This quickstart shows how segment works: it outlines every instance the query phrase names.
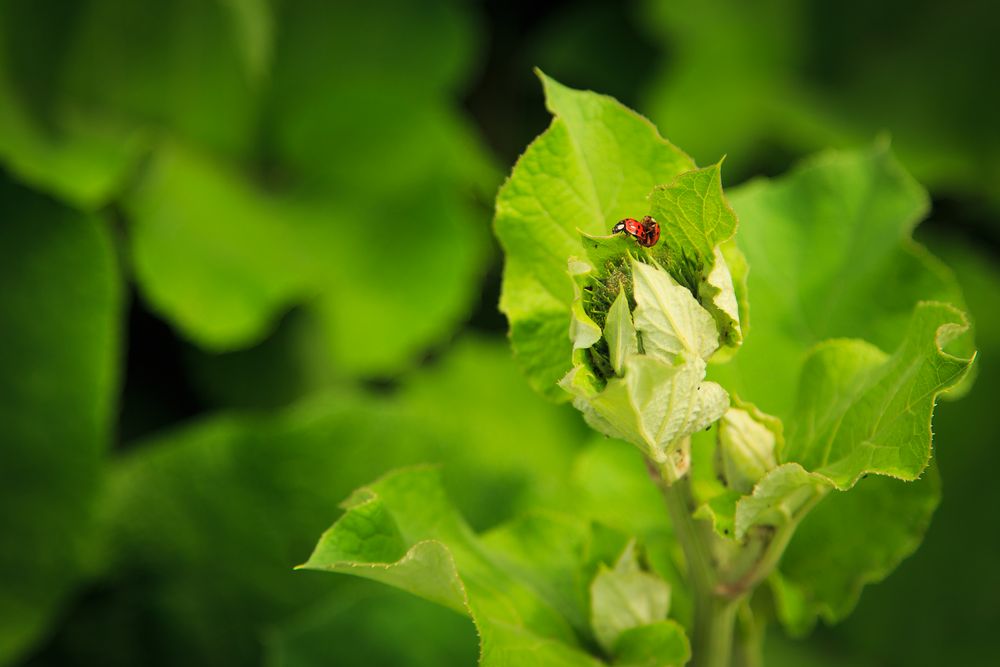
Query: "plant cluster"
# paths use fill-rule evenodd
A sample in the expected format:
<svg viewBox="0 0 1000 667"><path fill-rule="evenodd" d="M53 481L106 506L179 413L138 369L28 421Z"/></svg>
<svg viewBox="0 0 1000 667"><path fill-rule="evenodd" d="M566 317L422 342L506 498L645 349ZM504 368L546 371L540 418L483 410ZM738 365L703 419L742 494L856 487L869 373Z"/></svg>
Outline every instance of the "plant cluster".
<svg viewBox="0 0 1000 667"><path fill-rule="evenodd" d="M352 495L345 514L322 538L304 567L353 574L392 584L471 616L481 639L481 664L596 665L758 664L763 625L774 615L792 634L806 631L819 616L833 622L850 612L864 584L883 577L917 545L939 496L931 455L931 415L939 394L962 392L974 354L960 295L950 275L907 237L926 204L922 193L881 144L865 153L823 155L777 183L755 182L724 195L718 165L700 169L646 120L606 96L571 89L541 75L554 122L523 154L497 198L495 227L506 254L502 308L510 321L513 350L533 387L557 401L571 398L593 430L637 448L663 498L666 530L629 533L627 514L648 510L622 503L600 518L576 514L535 514L476 536L449 504L433 468L395 471ZM661 243L646 249L628 235L608 235L616 219L649 214L661 223Z"/></svg>

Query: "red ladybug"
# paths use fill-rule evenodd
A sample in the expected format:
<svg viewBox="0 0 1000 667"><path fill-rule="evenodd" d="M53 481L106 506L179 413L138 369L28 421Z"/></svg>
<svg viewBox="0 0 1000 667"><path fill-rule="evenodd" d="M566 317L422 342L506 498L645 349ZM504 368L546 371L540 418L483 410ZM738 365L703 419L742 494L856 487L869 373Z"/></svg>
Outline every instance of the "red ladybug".
<svg viewBox="0 0 1000 667"><path fill-rule="evenodd" d="M639 244L645 247L650 247L654 245L658 242L660 234L660 228L658 222L650 216L645 216L641 222L632 218L626 218L621 220L615 224L611 231L612 234L623 233L629 234L635 238Z"/></svg>

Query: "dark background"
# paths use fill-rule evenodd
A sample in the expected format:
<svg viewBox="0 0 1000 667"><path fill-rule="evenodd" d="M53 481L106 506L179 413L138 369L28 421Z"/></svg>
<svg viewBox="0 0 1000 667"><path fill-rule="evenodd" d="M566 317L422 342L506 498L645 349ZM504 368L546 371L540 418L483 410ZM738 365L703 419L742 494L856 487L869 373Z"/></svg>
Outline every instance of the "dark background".
<svg viewBox="0 0 1000 667"><path fill-rule="evenodd" d="M290 571L337 515L336 501L390 467L415 460L446 460L454 494L476 528L492 526L535 500L560 493L538 479L568 460L585 435L575 415L534 397L519 379L503 341L506 325L497 308L502 257L488 233L492 196L519 153L549 122L533 66L569 85L604 92L649 116L666 136L704 165L726 154L726 185L781 173L817 149L861 147L888 132L900 160L931 193L934 209L917 236L956 271L977 324L978 381L969 397L939 406L933 429L945 497L921 549L884 582L868 588L849 620L796 642L770 632L768 664L920 665L989 663L1000 613L993 484L1000 461L994 393L999 387L1000 134L994 2L403 2L168 2L0 0L0 141L5 257L30 257L38 228L55 219L101 226L113 245L122 303L109 309L105 335L55 316L57 336L30 338L17 370L52 361L52 345L76 353L75 337L104 336L113 350L103 370L119 379L100 386L72 362L65 382L108 397L96 425L86 416L36 461L31 436L0 427L0 514L18 515L0 540L9 579L37 589L0 608L0 660L16 664L272 664L277 665L472 664L476 642L468 621L368 583ZM210 268L196 277L263 294L287 280L295 287L266 303L257 328L213 338L217 307L195 317L175 305L194 295L156 276L157 267L197 271L199 262ZM298 264L281 256L257 265L274 245L240 232L243 211L260 211L262 225L284 230L286 211L303 209L330 223L339 235L315 262L334 266L297 279ZM47 266L66 281L3 282L2 291L25 295L2 321L12 332L38 308L56 309L89 266L68 261ZM160 189L157 173L176 146L237 173L240 185L220 196L190 169ZM76 417L43 398L35 406L12 388L6 414L68 424ZM372 328L344 323L357 309L316 306L327 296L341 304L352 294L372 305ZM195 233L161 255L162 223L193 218ZM398 327L377 322L401 300L411 305ZM127 147L128 158L109 170L102 144ZM190 246L217 221L223 243ZM510 450L537 441L540 454L526 461ZM244 261L242 270L212 275L211 266ZM109 173L104 187L83 187L93 173ZM428 331L400 343L404 333L420 320ZM391 295L401 280L424 292ZM14 474L31 474L32 492L23 491ZM95 451L84 466L73 458L87 446ZM409 220L411 201L432 202ZM75 150L74 160L51 158L59 150ZM14 614L38 619L22 630ZM519 431L509 423L512 410L523 416ZM456 267L440 278L432 266Z"/></svg>

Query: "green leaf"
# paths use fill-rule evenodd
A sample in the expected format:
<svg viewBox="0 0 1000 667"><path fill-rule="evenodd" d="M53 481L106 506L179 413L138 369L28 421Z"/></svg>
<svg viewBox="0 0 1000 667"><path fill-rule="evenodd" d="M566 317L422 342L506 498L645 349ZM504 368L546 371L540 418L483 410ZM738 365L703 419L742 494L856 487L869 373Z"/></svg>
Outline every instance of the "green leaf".
<svg viewBox="0 0 1000 667"><path fill-rule="evenodd" d="M215 2L152 0L139 6L123 0L93 0L66 12L58 1L5 2L4 56L0 58L0 154L19 178L84 208L98 208L120 193L155 135L175 134L227 155L249 155L259 112L259 86L267 67L269 18L260 0L232 0Z"/></svg>
<svg viewBox="0 0 1000 667"><path fill-rule="evenodd" d="M777 419L762 412L753 405L743 403L737 399L735 407L730 408L719 422L718 443L716 449L716 468L723 477L726 486L742 494L749 493L755 484L767 473L777 466L776 455L783 447L782 423Z"/></svg>
<svg viewBox="0 0 1000 667"><path fill-rule="evenodd" d="M626 631L620 636L615 649L614 667L680 667L687 663L691 656L690 644L682 627L673 620L665 620L655 623L633 628Z"/></svg>
<svg viewBox="0 0 1000 667"><path fill-rule="evenodd" d="M670 586L656 575L640 569L634 542L629 542L613 569L601 565L590 587L591 599L591 623L596 638L606 652L612 653L622 634L631 629L652 624L666 619L670 601Z"/></svg>
<svg viewBox="0 0 1000 667"><path fill-rule="evenodd" d="M764 525L780 528L790 524L795 524L812 505L818 499L829 489L830 481L818 474L808 472L798 464L789 463L778 467L771 471L754 487L752 495L742 497L736 504L735 521L735 537L741 540L753 526Z"/></svg>
<svg viewBox="0 0 1000 667"><path fill-rule="evenodd" d="M510 521L482 535L481 541L490 552L494 562L519 580L527 583L567 620L579 637L591 638L589 590L588 585L596 570L605 563L613 562L627 541L623 535L596 525L589 525L582 517L552 512L542 512L537 509Z"/></svg>
<svg viewBox="0 0 1000 667"><path fill-rule="evenodd" d="M235 170L196 151L176 145L163 147L148 174L126 201L133 220L132 243L138 281L153 306L199 344L214 350L231 350L260 341L285 309L306 301L322 323L331 362L342 374L385 374L410 362L423 347L441 338L460 317L474 295L485 230L476 230L474 214L446 182L429 182L418 192L398 192L381 199L379 209L391 232L357 232L359 222L370 218L367 206L266 195L252 187Z"/></svg>
<svg viewBox="0 0 1000 667"><path fill-rule="evenodd" d="M689 357L683 352L671 363L646 355L633 355L626 360L624 377L610 379L602 391L578 381L587 371L580 365L566 377L562 385L576 396L575 404L591 426L608 436L623 439L637 446L651 459L662 465L667 465L679 475L686 471L689 463L680 447L680 439L709 425L721 417L729 405L728 395L718 384L703 381L706 363L699 357Z"/></svg>
<svg viewBox="0 0 1000 667"><path fill-rule="evenodd" d="M572 307L569 334L573 349L584 349L592 347L602 337L602 330L586 312L583 299L583 288L580 281L593 272L593 267L582 261L570 260L568 271L570 275L574 280L574 298Z"/></svg>
<svg viewBox="0 0 1000 667"><path fill-rule="evenodd" d="M231 14L237 43L247 72L252 80L260 81L269 71L273 47L274 30L272 8L265 0L218 0Z"/></svg>
<svg viewBox="0 0 1000 667"><path fill-rule="evenodd" d="M127 210L132 219L131 242L137 281L151 304L200 344L214 350L230 350L260 339L281 311L311 292L319 260L305 249L301 237L322 226L321 211L308 211L262 195L240 179L237 173L195 151L178 145L161 148L143 180L126 199Z"/></svg>
<svg viewBox="0 0 1000 667"><path fill-rule="evenodd" d="M358 480L376 475L387 463L406 464L441 458L454 444L406 416L398 405L371 397L323 394L271 415L223 414L136 443L114 468L103 513L108 535L107 579L129 605L159 610L143 627L150 641L135 649L129 663L149 663L155 650L163 664L254 663L257 659L264 629L336 592L336 583L305 578L292 572ZM86 609L87 616L116 613L99 606Z"/></svg>
<svg viewBox="0 0 1000 667"><path fill-rule="evenodd" d="M140 7L126 0L92 0L72 17L55 86L53 108L90 108L101 117L121 120L132 126L148 129L156 134L182 138L213 152L229 156L251 156L261 106L260 77L256 68L267 64L248 60L249 13L234 9L237 2L249 9L252 0L236 0L205 2L197 0L149 0ZM252 29L256 33L266 24L257 13ZM257 36L255 49L267 43Z"/></svg>
<svg viewBox="0 0 1000 667"><path fill-rule="evenodd" d="M49 620L91 563L95 502L102 483L104 454L110 443L117 396L122 290L118 261L110 231L104 220L67 209L0 179L0 285L0 430L0 531L4 542L0 563L0 663L12 662L45 632Z"/></svg>
<svg viewBox="0 0 1000 667"><path fill-rule="evenodd" d="M833 341L818 346L806 360L802 374L799 403L789 429L787 446L780 456L785 461L794 461L825 476L842 489L850 488L862 474L877 473L909 480L916 479L928 464L931 452L931 417L937 396L960 381L973 361L944 351L945 346L966 332L969 324L961 312L946 304L923 302L916 307L904 341L892 356L888 357L872 346L856 341Z"/></svg>
<svg viewBox="0 0 1000 667"><path fill-rule="evenodd" d="M915 483L875 476L862 480L849 492L831 492L801 522L783 556L779 572L772 581L778 615L783 625L795 635L805 634L814 624L818 615L831 625L847 616L855 606L865 585L881 581L905 558L918 548L940 498L940 481L935 467Z"/></svg>
<svg viewBox="0 0 1000 667"><path fill-rule="evenodd" d="M679 354L708 359L719 346L719 334L711 314L699 304L688 288L680 285L664 270L633 260L634 292L637 306L634 313L635 327L642 337L645 353L669 363Z"/></svg>
<svg viewBox="0 0 1000 667"><path fill-rule="evenodd" d="M623 285L608 312L604 330L604 337L608 344L610 361L616 373L620 378L624 373L624 365L627 358L631 355L639 353L637 334Z"/></svg>
<svg viewBox="0 0 1000 667"><path fill-rule="evenodd" d="M18 89L11 70L5 34L0 34L0 159L14 176L33 186L56 195L80 207L95 208L104 203L122 186L127 176L137 163L146 143L145 133L120 122L94 117L77 109L60 110L56 119L48 124L58 128L48 127L37 117Z"/></svg>
<svg viewBox="0 0 1000 667"><path fill-rule="evenodd" d="M462 608L475 622L481 639L481 665L519 664L538 665L601 665L580 647L568 621L553 608L541 593L496 562L485 542L480 542L447 501L435 470L428 468L414 468L394 472L355 494L346 514L325 533L304 568L353 574L395 585L433 600ZM372 555L383 559L386 554L380 547L369 547L369 543L394 542L401 537L407 550L402 558L392 563L370 560ZM385 519L375 526L357 513L370 513L370 507L378 507ZM417 569L414 562L434 567Z"/></svg>
<svg viewBox="0 0 1000 667"><path fill-rule="evenodd" d="M689 285L695 286L700 303L710 311L717 323L722 343L731 347L739 346L742 341L739 312L731 276L719 246L732 238L738 222L722 191L721 162L711 167L683 173L668 185L658 186L650 195L652 215L660 222L662 243L675 261L693 262L694 273L689 278ZM689 270L685 267L680 270L685 273Z"/></svg>
<svg viewBox="0 0 1000 667"><path fill-rule="evenodd" d="M469 121L459 113L458 100L472 72L481 45L475 12L462 3L391 0L375 5L312 2L308 0L287 0L280 7L269 95L271 120L266 145L285 169L302 177L299 184L315 194L347 196L369 202L385 193L412 188L432 174L451 183L456 190L474 189L492 198L499 179ZM369 221L377 219L395 229L405 229L405 217L397 222L380 215L378 205L369 205Z"/></svg>
<svg viewBox="0 0 1000 667"><path fill-rule="evenodd" d="M778 156L796 156L827 147L857 145L884 131L891 132L901 158L932 190L997 200L994 179L999 134L978 108L996 106L1000 99L996 90L981 91L978 83L991 73L989 61L981 56L992 48L995 8L988 4L965 6L961 12L944 12L931 0L908 3L905 22L887 10L885 21L859 22L872 8L862 0L841 3L836 12L818 11L801 3L778 0L751 6L735 0L707 4L689 0L666 3L647 1L643 25L654 43L667 45L658 64L650 65L658 73L647 81L642 107L660 127L670 128L671 137L703 163L728 152L730 172L739 181ZM890 24L894 39L881 45L877 66L871 65L867 45L882 39ZM931 29L940 52L950 53L947 64L925 47ZM577 63L591 53L574 54ZM948 89L947 100L935 93ZM800 66L805 62L814 63L815 69ZM822 34L822 40L802 37Z"/></svg>
<svg viewBox="0 0 1000 667"><path fill-rule="evenodd" d="M776 181L759 180L728 193L740 218L740 231L736 239L751 268L747 285L753 300L753 331L731 363L712 366L710 377L787 423L795 404L796 388L803 359L813 345L829 338L861 338L889 351L899 346L915 305L921 300L939 300L962 308L963 300L953 277L943 265L909 239L910 232L927 210L927 196L892 157L885 145L861 152L823 154ZM972 340L962 340L959 354L971 356Z"/></svg>
<svg viewBox="0 0 1000 667"><path fill-rule="evenodd" d="M85 600L66 626L65 634L78 627L118 628L126 619L136 619L148 641L118 648L129 653L123 664L258 664L260 648L274 627L331 600L351 597L343 579L293 572L337 513L337 504L355 488L390 467L440 461L449 495L457 499L478 531L489 528L518 513L537 506L575 508L572 479L553 479L551 470L570 470L579 444L592 436L573 409L543 401L524 382L504 342L465 338L421 372L407 377L391 396L321 394L269 414L229 412L132 444L115 468L105 514L110 537L104 584L112 593L97 600ZM101 663L100 645L83 654L82 662ZM82 654L66 635L59 638L61 649ZM134 609L157 609L157 613L136 617ZM585 592L589 577L579 576L579 586Z"/></svg>
<svg viewBox="0 0 1000 667"><path fill-rule="evenodd" d="M409 667L439 667L444 664L474 665L478 654L478 644L474 627L468 618L401 591L359 579L343 579L343 583L356 583L356 586L340 586L337 593L299 614L282 622L278 628L268 633L265 658L262 664L268 667L327 667L334 655L339 663L353 665L405 665Z"/></svg>
<svg viewBox="0 0 1000 667"><path fill-rule="evenodd" d="M662 242L673 252L693 254L698 263L711 266L716 247L734 235L737 223L736 217L722 193L721 162L710 167L685 172L668 184L656 187L650 196L651 214L660 222Z"/></svg>
<svg viewBox="0 0 1000 667"><path fill-rule="evenodd" d="M414 422L427 425L446 449L441 454L425 455L425 460L446 462L450 493L461 507L465 516L477 530L493 526L500 520L545 507L569 511L577 506L571 480L553 477L551 471L569 469L582 444L593 436L572 407L547 403L528 387L510 354L506 341L488 340L468 336L458 340L436 364L406 378L398 392L401 411Z"/></svg>
<svg viewBox="0 0 1000 667"><path fill-rule="evenodd" d="M606 96L569 89L541 74L548 105L555 117L549 128L528 147L497 197L495 229L506 255L500 308L509 319L515 352L533 387L550 398L564 398L557 384L570 368L571 347L565 333L569 331L573 281L565 274L568 258L586 256L577 230L593 234L607 234L617 219L640 214L648 209L647 195L655 187L694 167L688 157L662 138L648 121Z"/></svg>

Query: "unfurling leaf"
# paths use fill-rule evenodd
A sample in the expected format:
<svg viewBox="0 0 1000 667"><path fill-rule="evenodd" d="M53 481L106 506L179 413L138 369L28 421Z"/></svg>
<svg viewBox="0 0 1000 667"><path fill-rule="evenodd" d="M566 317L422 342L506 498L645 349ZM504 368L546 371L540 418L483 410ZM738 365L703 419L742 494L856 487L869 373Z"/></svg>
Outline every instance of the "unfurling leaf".
<svg viewBox="0 0 1000 667"><path fill-rule="evenodd" d="M636 555L634 542L630 542L613 568L601 566L591 585L591 624L596 638L606 652L612 653L621 635L628 630L666 619L670 601L670 585L656 575L641 569Z"/></svg>

